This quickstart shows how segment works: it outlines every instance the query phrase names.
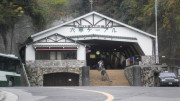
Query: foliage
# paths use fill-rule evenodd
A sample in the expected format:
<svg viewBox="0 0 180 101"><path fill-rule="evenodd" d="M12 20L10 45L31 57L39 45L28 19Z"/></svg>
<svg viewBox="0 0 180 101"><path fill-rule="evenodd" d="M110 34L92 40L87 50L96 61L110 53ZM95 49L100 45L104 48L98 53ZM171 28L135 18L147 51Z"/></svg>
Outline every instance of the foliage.
<svg viewBox="0 0 180 101"><path fill-rule="evenodd" d="M6 34L10 28L13 28L16 20L18 20L21 15L22 17L22 15L24 12L23 8L22 7L22 6L17 4L16 0L1 0L0 3L0 33L2 36L4 40L3 39L5 46L6 49L7 47L7 45Z"/></svg>
<svg viewBox="0 0 180 101"><path fill-rule="evenodd" d="M67 6L67 0L37 0L38 5L44 10L43 14L46 19L46 22L49 23L50 23L56 19L62 18L60 17L66 15L66 12L63 11L63 8Z"/></svg>
<svg viewBox="0 0 180 101"><path fill-rule="evenodd" d="M55 14L51 13L54 11L58 11L58 13L60 12L59 10L61 9L63 5L66 5L66 0L0 0L0 34L2 35L5 47L7 47L7 41L6 36L8 31L13 30L14 28L15 23L19 20L21 20L21 18L24 14L28 15L32 18L32 22L36 31L40 31L44 29L46 26L47 19L45 18L48 18L47 15L50 15L54 17ZM40 2L43 2L47 5L41 6L40 6ZM13 39L13 31L11 31L11 36ZM50 8L49 6L50 4ZM49 19L51 19L50 17ZM47 12L48 11L50 12Z"/></svg>

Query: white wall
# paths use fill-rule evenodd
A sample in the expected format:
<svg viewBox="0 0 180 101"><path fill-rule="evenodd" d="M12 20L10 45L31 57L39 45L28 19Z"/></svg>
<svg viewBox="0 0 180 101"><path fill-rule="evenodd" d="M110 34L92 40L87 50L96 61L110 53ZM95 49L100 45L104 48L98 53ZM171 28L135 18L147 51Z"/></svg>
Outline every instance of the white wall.
<svg viewBox="0 0 180 101"><path fill-rule="evenodd" d="M35 41L45 37L51 35L55 33L58 33L65 36L69 36L86 35L94 34L101 35L106 35L115 36L126 37L137 38L138 43L142 49L144 51L145 55L153 55L152 51L153 47L152 48L153 44L152 42L153 42L151 38L138 32L125 27L115 27L114 29L112 28L107 28L109 29L105 32L104 33L105 29L103 28L101 28L98 32L97 29L99 28L92 28L92 29L89 33L87 29L88 28L84 28L84 31L82 32L80 32L78 28L74 28L75 30L75 32L69 32L71 31L71 27L63 27L58 29L57 29L49 32L37 37L34 39ZM111 32L115 29L116 32Z"/></svg>
<svg viewBox="0 0 180 101"><path fill-rule="evenodd" d="M68 27L62 26L62 27L55 29L52 30L40 35L41 36L37 36L32 40L36 41L42 38L44 38L53 34L58 33L65 36L69 36L86 35L96 34L99 35L104 35L117 36L124 37L137 38L137 41L139 45L145 54L146 55L153 55L153 42L151 38L151 37L148 36L134 30L130 29L126 27L114 27L106 29L104 28L89 28L92 30L90 30L87 28L83 28L83 31L80 31L79 28L71 27L70 26ZM96 16L95 18L95 22L97 22L103 18L99 16ZM85 18L83 18L89 21L90 22L92 22L92 17L90 16ZM102 25L105 24L103 21L99 23L98 24L98 25ZM88 25L88 23L83 21L81 22L85 25ZM71 23L69 24L67 25L74 25ZM112 24L115 25L117 25L117 23ZM74 31L71 30L73 29Z"/></svg>
<svg viewBox="0 0 180 101"><path fill-rule="evenodd" d="M26 57L26 61L35 60L35 50L32 45L26 45L26 53L25 51Z"/></svg>
<svg viewBox="0 0 180 101"><path fill-rule="evenodd" d="M86 48L84 46L80 45L78 48L77 53L77 60L86 60Z"/></svg>

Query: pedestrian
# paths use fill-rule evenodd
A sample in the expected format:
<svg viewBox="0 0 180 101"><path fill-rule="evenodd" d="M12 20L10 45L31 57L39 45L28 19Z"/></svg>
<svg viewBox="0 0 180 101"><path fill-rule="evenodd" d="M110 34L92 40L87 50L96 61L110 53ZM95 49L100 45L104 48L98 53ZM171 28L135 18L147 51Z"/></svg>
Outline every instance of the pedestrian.
<svg viewBox="0 0 180 101"><path fill-rule="evenodd" d="M103 60L100 60L98 63L99 68L98 69L99 71L104 67Z"/></svg>

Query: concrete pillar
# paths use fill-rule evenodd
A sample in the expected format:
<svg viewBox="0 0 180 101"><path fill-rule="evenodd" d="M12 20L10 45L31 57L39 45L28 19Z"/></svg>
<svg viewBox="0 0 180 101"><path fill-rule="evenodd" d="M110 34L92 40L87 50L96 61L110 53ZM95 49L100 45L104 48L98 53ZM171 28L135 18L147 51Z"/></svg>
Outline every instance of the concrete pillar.
<svg viewBox="0 0 180 101"><path fill-rule="evenodd" d="M141 67L137 65L138 66L134 66L133 69L133 86L141 86L142 85L141 82Z"/></svg>
<svg viewBox="0 0 180 101"><path fill-rule="evenodd" d="M78 48L77 53L77 60L86 60L86 48L84 46L80 45Z"/></svg>
<svg viewBox="0 0 180 101"><path fill-rule="evenodd" d="M26 61L30 61L35 60L35 50L32 45L28 45L27 44L26 49L25 55L26 53L25 57L26 55L25 59Z"/></svg>
<svg viewBox="0 0 180 101"><path fill-rule="evenodd" d="M90 67L88 66L86 67L82 67L82 86L89 86L90 82L89 81L90 77L89 79L89 73Z"/></svg>

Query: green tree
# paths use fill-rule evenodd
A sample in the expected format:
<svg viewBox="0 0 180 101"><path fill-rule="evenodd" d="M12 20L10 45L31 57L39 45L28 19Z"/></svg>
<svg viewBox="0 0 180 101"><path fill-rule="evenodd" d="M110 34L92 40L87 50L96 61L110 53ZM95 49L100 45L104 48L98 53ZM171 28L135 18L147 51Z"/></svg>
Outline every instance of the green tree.
<svg viewBox="0 0 180 101"><path fill-rule="evenodd" d="M12 46L13 32L14 26L17 21L20 20L21 16L23 16L23 14L27 14L31 16L33 20L33 24L36 26L40 26L39 29L42 29L43 26L41 26L46 24L44 24L45 22L43 16L42 14L41 16L41 9L40 9L35 1L36 0L1 0L0 3L0 34L3 38L4 43L5 47L5 51L7 48L7 42L8 42L6 38L7 32L11 32L11 53L12 51Z"/></svg>

